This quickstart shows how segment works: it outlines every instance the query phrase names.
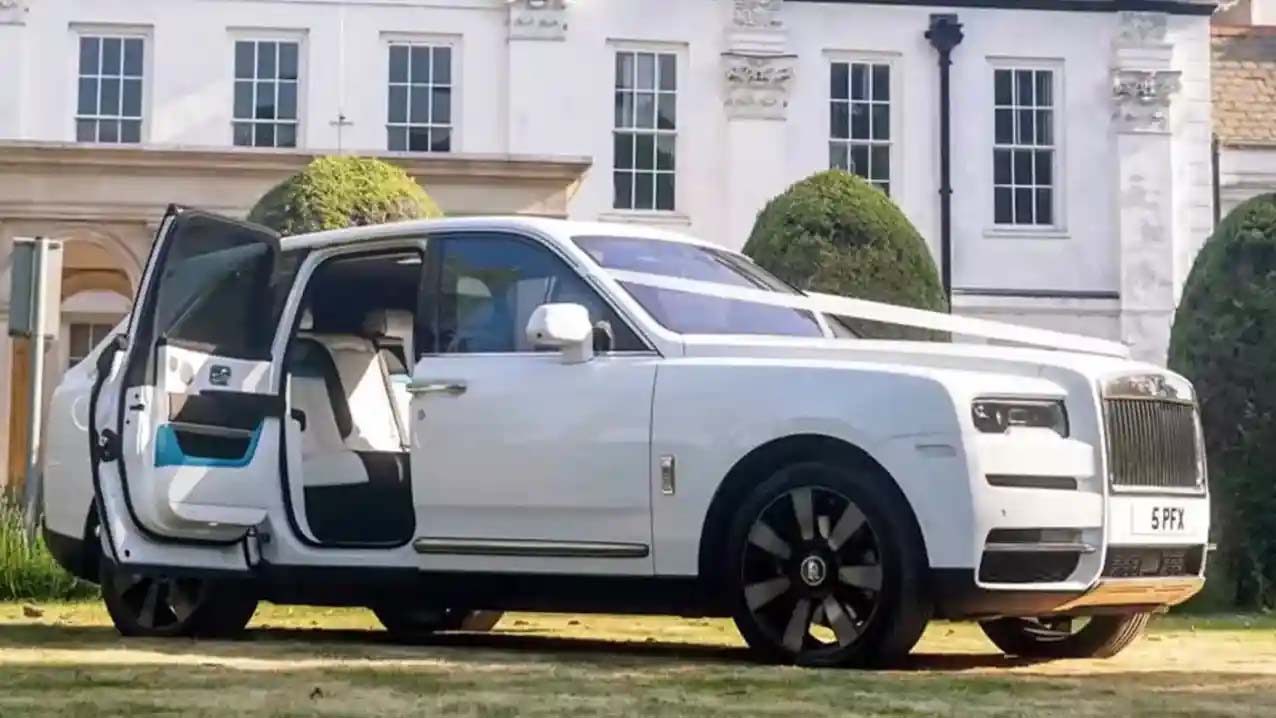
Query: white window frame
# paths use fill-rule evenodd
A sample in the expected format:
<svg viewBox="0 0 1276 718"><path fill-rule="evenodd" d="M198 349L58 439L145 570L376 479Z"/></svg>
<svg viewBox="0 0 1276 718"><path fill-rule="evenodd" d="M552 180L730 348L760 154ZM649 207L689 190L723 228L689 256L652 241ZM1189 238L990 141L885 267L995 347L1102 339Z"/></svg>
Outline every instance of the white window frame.
<svg viewBox="0 0 1276 718"><path fill-rule="evenodd" d="M985 237L1067 239L1066 167L1067 99L1065 91L1065 64L1060 58L989 57L986 81L987 101L985 105L987 139L983 161L987 163L987 217ZM995 152L1001 149L1049 149L1053 152L1051 184L1052 200L1052 222L1048 224L998 224L996 214L996 189L999 185L996 181ZM996 142L996 111L998 107L996 95L996 72L1008 70L1048 71L1052 73L1052 102L1050 109L1052 116L1052 145L1005 144ZM1014 123L1017 128L1019 121L1016 110ZM1014 199L1012 190L1012 212Z"/></svg>
<svg viewBox="0 0 1276 718"><path fill-rule="evenodd" d="M406 155L447 155L461 152L463 136L462 108L463 92L462 40L460 35L386 32L381 34L382 72L380 78L383 125L382 146L389 152L389 130L393 127L402 127L410 130L414 127L447 127L450 131L450 148L444 152L401 150ZM450 122L446 125L433 123L432 91L429 110L431 123L412 123L409 115L404 123L392 123L389 114L390 76L390 63L391 47L395 45L445 47L451 51L451 76L449 85L451 92ZM433 88L433 77L427 87ZM411 100L408 96L409 109Z"/></svg>
<svg viewBox="0 0 1276 718"><path fill-rule="evenodd" d="M903 77L903 64L900 54L891 52L879 52L848 50L827 50L825 54L825 80L823 84L826 104L824 123L826 140L824 146L827 167L834 168L832 153L834 143L846 144L849 157L850 146L859 144L887 146L889 150L888 174L889 196L898 204L904 194L903 159L905 143L900 141L904 130L903 117L904 100ZM887 65L889 74L889 97L886 103L889 108L889 138L885 140L864 140L833 138L831 107L835 101L832 95L831 82L834 63L880 65ZM848 113L848 135L851 120ZM848 92L847 105L851 103Z"/></svg>
<svg viewBox="0 0 1276 718"><path fill-rule="evenodd" d="M234 136L235 124L247 123L254 125L268 123L278 125L287 123L277 118L273 120L241 119L235 117L235 85L239 80L236 75L236 50L239 42L254 42L295 43L298 47L298 56L296 104L296 117L294 121L295 148L306 147L304 132L308 129L305 120L307 103L308 69L308 31L301 29L280 30L245 27L235 27L228 30L228 48L230 88L230 101L229 144L235 148L279 147L276 134L276 143L270 146L246 145L236 145ZM257 78L255 65L253 71L254 95L254 116ZM279 93L276 89L276 102Z"/></svg>
<svg viewBox="0 0 1276 718"><path fill-rule="evenodd" d="M71 93L69 119L67 129L69 141L85 145L111 145L140 146L148 143L151 123L151 79L153 75L153 60L154 46L151 26L126 24L69 23L71 43L68 63ZM78 140L78 121L83 118L96 120L107 119L136 119L123 117L123 89L121 85L121 114L113 117L97 115L89 116L79 114L79 83L81 78L79 61L81 37L132 39L142 40L143 56L141 83L141 113L140 120L139 139L138 143L85 141Z"/></svg>
<svg viewBox="0 0 1276 718"><path fill-rule="evenodd" d="M688 75L686 44L660 43L613 40L607 43L606 99L608 132L606 144L606 155L609 159L606 187L606 208L602 218L621 221L630 220L683 224L688 220L682 209L686 206L683 181L681 137L684 132L687 116L683 97ZM616 137L619 132L653 135L653 148L659 136L672 137L674 145L674 166L672 170L657 170L653 161L653 174L669 174L673 180L673 208L656 210L657 192L653 176L652 208L616 207L616 175L620 172L629 172L632 178L637 176L636 161L631 161L631 167L623 170L617 166L615 153ZM649 129L618 127L615 115L615 97L618 90L616 79L616 62L621 53L648 54L656 55L657 76L654 90L657 94L656 120L658 127ZM674 127L671 131L658 129L659 63L659 55L672 55L675 69L675 83L672 91L663 91L674 96ZM637 186L635 182L631 186L631 205L636 204Z"/></svg>

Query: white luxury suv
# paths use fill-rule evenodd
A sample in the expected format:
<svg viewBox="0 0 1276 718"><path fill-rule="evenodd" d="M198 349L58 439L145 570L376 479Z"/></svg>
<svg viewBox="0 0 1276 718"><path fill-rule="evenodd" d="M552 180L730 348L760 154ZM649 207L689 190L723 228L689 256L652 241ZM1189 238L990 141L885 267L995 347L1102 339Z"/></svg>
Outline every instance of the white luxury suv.
<svg viewBox="0 0 1276 718"><path fill-rule="evenodd" d="M225 635L244 628L258 601L368 606L399 635L420 635L509 609L732 616L749 645L765 658L811 665L879 665L905 657L932 616L977 619L1002 650L1024 656L1110 656L1136 638L1151 613L1190 598L1202 586L1210 516L1198 414L1192 387L1173 372L1129 360L1125 347L1101 341L795 291L736 253L657 229L524 218L472 218L400 223L280 239L266 228L174 207L163 221L130 318L58 387L50 413L44 472L47 543L70 572L99 582L115 625L128 635ZM855 337L859 319L944 331L945 341L876 341ZM980 338L983 343L954 343L948 335Z"/></svg>

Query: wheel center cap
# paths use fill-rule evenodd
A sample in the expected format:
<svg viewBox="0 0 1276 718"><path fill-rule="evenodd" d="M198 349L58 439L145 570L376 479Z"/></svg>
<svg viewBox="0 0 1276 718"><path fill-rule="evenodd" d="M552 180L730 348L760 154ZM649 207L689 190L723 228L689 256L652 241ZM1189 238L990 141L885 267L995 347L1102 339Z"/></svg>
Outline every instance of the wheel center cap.
<svg viewBox="0 0 1276 718"><path fill-rule="evenodd" d="M817 555L810 555L803 559L799 567L799 574L804 583L811 587L817 587L821 585L827 577L827 564L823 558Z"/></svg>

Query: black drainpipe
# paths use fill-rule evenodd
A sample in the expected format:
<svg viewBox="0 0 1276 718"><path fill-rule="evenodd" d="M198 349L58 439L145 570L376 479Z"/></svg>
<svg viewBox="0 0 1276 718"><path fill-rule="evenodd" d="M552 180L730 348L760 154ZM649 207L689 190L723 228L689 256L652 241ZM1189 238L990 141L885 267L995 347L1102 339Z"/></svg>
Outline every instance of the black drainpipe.
<svg viewBox="0 0 1276 718"><path fill-rule="evenodd" d="M1220 222L1222 210L1221 197L1220 154L1220 143L1217 134L1212 135L1211 148L1212 195L1213 207L1213 222L1215 229Z"/></svg>
<svg viewBox="0 0 1276 718"><path fill-rule="evenodd" d="M952 223L951 196L953 191L951 183L951 108L950 70L952 63L952 51L965 39L957 14L931 14L930 24L925 36L937 51L940 77L940 152L941 242L941 275L943 287L950 311L952 304Z"/></svg>

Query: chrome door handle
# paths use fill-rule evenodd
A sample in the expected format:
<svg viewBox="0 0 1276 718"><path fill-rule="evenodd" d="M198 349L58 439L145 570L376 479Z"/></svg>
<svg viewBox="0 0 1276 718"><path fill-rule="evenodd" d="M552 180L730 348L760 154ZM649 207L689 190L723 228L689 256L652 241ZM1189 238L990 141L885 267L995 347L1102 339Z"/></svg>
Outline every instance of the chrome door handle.
<svg viewBox="0 0 1276 718"><path fill-rule="evenodd" d="M408 385L408 391L413 394L445 394L453 396L458 396L467 392L467 387L466 383L458 381L414 381Z"/></svg>

